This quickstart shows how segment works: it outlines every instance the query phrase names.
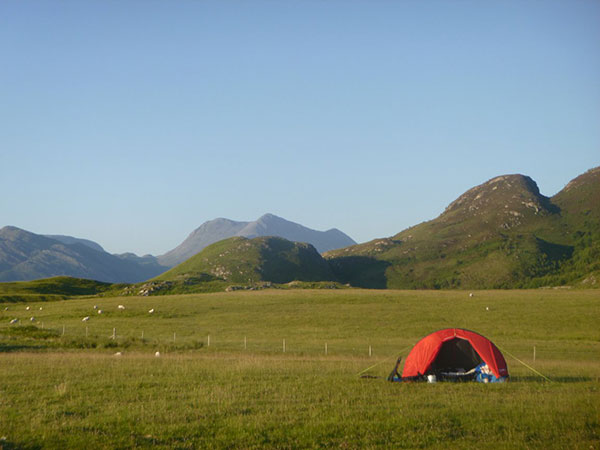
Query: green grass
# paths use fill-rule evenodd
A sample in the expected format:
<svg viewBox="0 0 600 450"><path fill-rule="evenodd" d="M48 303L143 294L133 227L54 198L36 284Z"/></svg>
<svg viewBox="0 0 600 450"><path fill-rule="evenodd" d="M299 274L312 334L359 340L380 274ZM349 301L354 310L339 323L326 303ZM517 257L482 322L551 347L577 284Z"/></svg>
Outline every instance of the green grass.
<svg viewBox="0 0 600 450"><path fill-rule="evenodd" d="M62 276L30 281L12 282L0 282L0 303L19 302L36 302L55 301L64 299L75 296L84 296L104 294L117 290L125 285L117 285L91 280Z"/></svg>
<svg viewBox="0 0 600 450"><path fill-rule="evenodd" d="M600 307L600 292L591 290L476 291L473 298L460 291L267 290L197 295L84 299L34 304L15 304L0 313L0 437L5 436L4 448L129 448L133 447L200 448L449 448L598 448L600 437ZM549 384L506 354L512 381L504 385L458 384L392 384L379 379L360 379L357 373L380 362L367 373L385 378L399 352L405 356L412 345L429 332L451 326L470 328L488 337L501 348L554 380ZM9 319L17 317L23 325L8 325ZM28 319L35 309L37 322L32 326ZM93 315L96 303L105 313ZM118 332L115 340L109 339L114 327ZM87 324L80 320L90 314Z"/></svg>

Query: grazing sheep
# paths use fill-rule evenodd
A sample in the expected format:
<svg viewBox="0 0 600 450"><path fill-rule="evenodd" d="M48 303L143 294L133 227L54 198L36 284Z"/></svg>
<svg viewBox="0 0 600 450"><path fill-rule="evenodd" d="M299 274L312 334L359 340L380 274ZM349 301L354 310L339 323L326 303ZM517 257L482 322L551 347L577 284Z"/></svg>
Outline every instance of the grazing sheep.
<svg viewBox="0 0 600 450"><path fill-rule="evenodd" d="M35 320L35 317L31 317L30 320L31 322L35 322L36 318Z"/></svg>
<svg viewBox="0 0 600 450"><path fill-rule="evenodd" d="M113 355L118 357L122 356L122 352L117 352Z"/></svg>
<svg viewBox="0 0 600 450"><path fill-rule="evenodd" d="M93 307L94 310L98 309L98 307L99 306L95 305Z"/></svg>
<svg viewBox="0 0 600 450"><path fill-rule="evenodd" d="M156 351L155 353L155 357L160 357L161 355L159 351Z"/></svg>
<svg viewBox="0 0 600 450"><path fill-rule="evenodd" d="M118 305L118 309L120 310L124 310L125 308L125 306L123 305Z"/></svg>
<svg viewBox="0 0 600 450"><path fill-rule="evenodd" d="M10 324L14 324L18 322L19 320L16 318L15 318L11 320L10 323Z"/></svg>
<svg viewBox="0 0 600 450"><path fill-rule="evenodd" d="M28 307L27 305L26 310L29 311L30 309L29 305Z"/></svg>
<svg viewBox="0 0 600 450"><path fill-rule="evenodd" d="M44 309L41 307L38 309L41 311Z"/></svg>
<svg viewBox="0 0 600 450"><path fill-rule="evenodd" d="M148 313L153 314L155 310L153 309L155 308L153 308L149 310Z"/></svg>
<svg viewBox="0 0 600 450"><path fill-rule="evenodd" d="M475 294L471 293L469 295L470 298L474 297L474 295Z"/></svg>
<svg viewBox="0 0 600 450"><path fill-rule="evenodd" d="M83 322L87 322L90 318L91 317L87 316L82 319Z"/></svg>
<svg viewBox="0 0 600 450"><path fill-rule="evenodd" d="M489 311L489 307L486 307L486 311Z"/></svg>
<svg viewBox="0 0 600 450"><path fill-rule="evenodd" d="M99 313L97 314L102 314L103 311L101 310L96 311Z"/></svg>

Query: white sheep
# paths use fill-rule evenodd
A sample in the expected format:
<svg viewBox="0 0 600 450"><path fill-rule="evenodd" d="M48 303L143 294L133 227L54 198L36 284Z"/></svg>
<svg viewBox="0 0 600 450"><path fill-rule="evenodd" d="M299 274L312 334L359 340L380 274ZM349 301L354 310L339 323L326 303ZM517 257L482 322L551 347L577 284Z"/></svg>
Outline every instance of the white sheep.
<svg viewBox="0 0 600 450"><path fill-rule="evenodd" d="M94 310L98 309L98 307L99 306L95 305L93 307Z"/></svg>
<svg viewBox="0 0 600 450"><path fill-rule="evenodd" d="M14 324L18 322L19 320L16 318L15 318L11 320L10 323L10 324Z"/></svg>
<svg viewBox="0 0 600 450"><path fill-rule="evenodd" d="M39 310L42 311L43 309L43 307L40 307Z"/></svg>
<svg viewBox="0 0 600 450"><path fill-rule="evenodd" d="M30 320L31 322L35 322L36 318L35 320L35 317L31 317Z"/></svg>
<svg viewBox="0 0 600 450"><path fill-rule="evenodd" d="M97 312L98 314L102 314L103 311L102 310L98 310Z"/></svg>
<svg viewBox="0 0 600 450"><path fill-rule="evenodd" d="M125 308L125 306L123 305L118 305L118 309L120 310L124 310Z"/></svg>
<svg viewBox="0 0 600 450"><path fill-rule="evenodd" d="M153 308L149 310L148 313L153 314L155 310L153 309L155 308Z"/></svg>
<svg viewBox="0 0 600 450"><path fill-rule="evenodd" d="M155 353L155 357L160 357L161 355L159 351L156 351Z"/></svg>
<svg viewBox="0 0 600 450"><path fill-rule="evenodd" d="M87 316L82 319L83 322L87 322L90 318L91 317Z"/></svg>
<svg viewBox="0 0 600 450"><path fill-rule="evenodd" d="M474 295L473 293L469 293L469 297L471 298L475 296Z"/></svg>
<svg viewBox="0 0 600 450"><path fill-rule="evenodd" d="M28 307L27 305L26 310L29 311L30 309L29 305Z"/></svg>
<svg viewBox="0 0 600 450"><path fill-rule="evenodd" d="M118 357L122 356L122 352L117 352L113 355Z"/></svg>

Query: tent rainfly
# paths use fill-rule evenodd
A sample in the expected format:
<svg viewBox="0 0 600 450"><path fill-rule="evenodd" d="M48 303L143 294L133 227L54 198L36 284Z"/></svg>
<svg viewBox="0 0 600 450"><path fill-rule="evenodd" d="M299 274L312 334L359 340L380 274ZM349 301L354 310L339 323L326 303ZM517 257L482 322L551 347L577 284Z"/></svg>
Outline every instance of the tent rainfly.
<svg viewBox="0 0 600 450"><path fill-rule="evenodd" d="M399 360L388 380L393 381L406 381L427 380L431 382L436 381L456 381L473 380L483 382L502 382L508 380L509 375L506 362L500 350L487 338L475 332L458 328L450 328L437 331L421 339L413 348L406 359L401 378L398 373Z"/></svg>

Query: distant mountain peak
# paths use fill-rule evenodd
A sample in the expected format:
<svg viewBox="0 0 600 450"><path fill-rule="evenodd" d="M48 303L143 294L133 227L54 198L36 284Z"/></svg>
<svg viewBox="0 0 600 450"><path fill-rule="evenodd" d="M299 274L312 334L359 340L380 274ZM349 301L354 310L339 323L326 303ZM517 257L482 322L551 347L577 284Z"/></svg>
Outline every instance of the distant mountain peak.
<svg viewBox="0 0 600 450"><path fill-rule="evenodd" d="M173 266L182 262L196 254L209 245L224 239L236 236L251 238L263 236L275 236L296 242L306 242L311 244L321 253L331 250L356 244L354 240L342 232L336 229L323 232L311 229L297 223L289 221L272 213L265 213L256 220L251 222L238 222L222 218L212 220L204 223L190 234L178 247L158 257L160 263L169 266Z"/></svg>

